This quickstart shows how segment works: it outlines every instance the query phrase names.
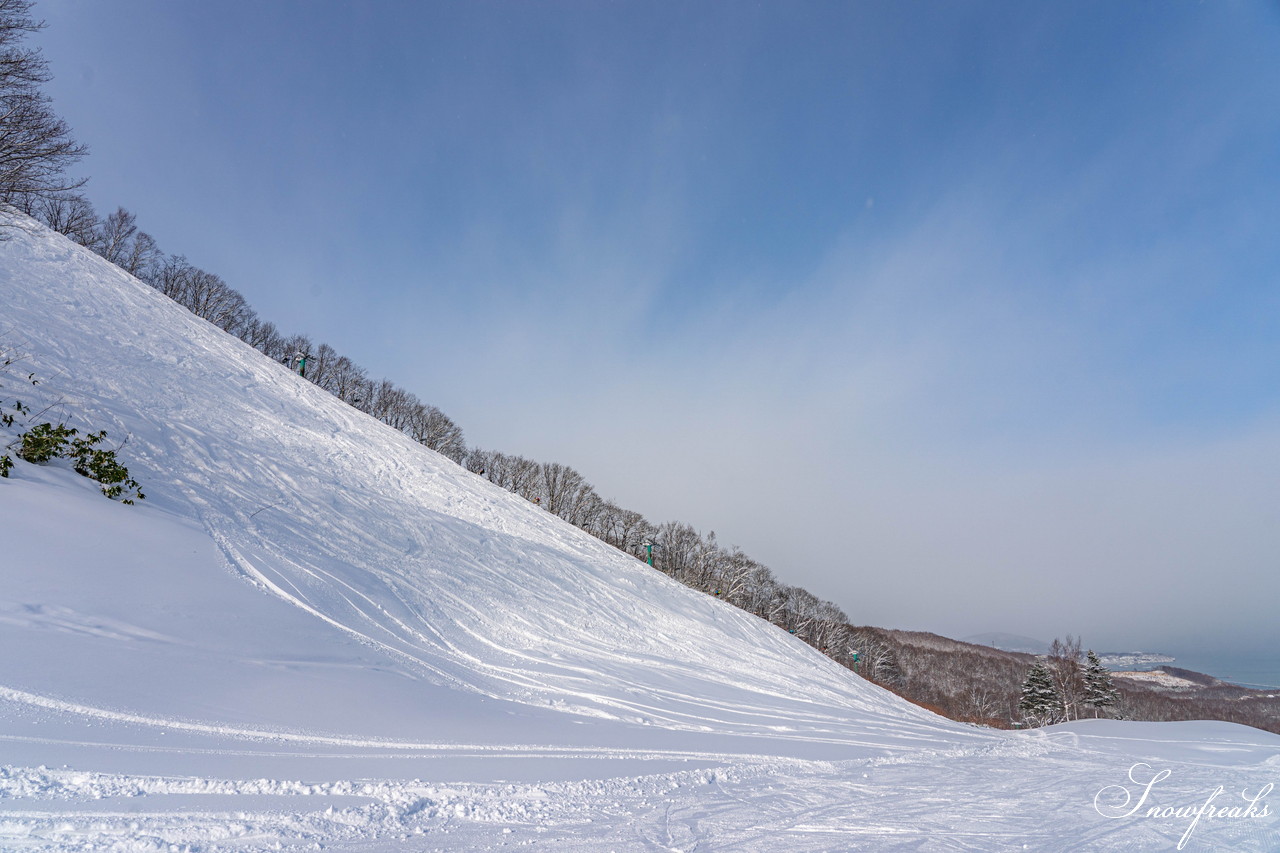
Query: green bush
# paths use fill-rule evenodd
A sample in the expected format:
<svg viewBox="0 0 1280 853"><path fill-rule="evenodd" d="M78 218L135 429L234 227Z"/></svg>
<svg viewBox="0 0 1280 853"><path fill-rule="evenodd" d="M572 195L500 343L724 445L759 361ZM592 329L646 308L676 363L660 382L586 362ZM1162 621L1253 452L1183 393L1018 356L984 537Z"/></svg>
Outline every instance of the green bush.
<svg viewBox="0 0 1280 853"><path fill-rule="evenodd" d="M64 455L72 436L76 435L77 430L61 424L55 427L50 423L44 423L30 429L19 437L20 446L17 452L19 457L34 464L43 464Z"/></svg>
<svg viewBox="0 0 1280 853"><path fill-rule="evenodd" d="M131 489L139 500L145 497L136 481L130 478L127 468L118 461L114 450L97 449L93 447L107 437L105 430L72 440L69 456L74 459L74 470L80 474L102 484L102 491L108 498L121 497L123 503L133 504L132 498L121 496Z"/></svg>
<svg viewBox="0 0 1280 853"><path fill-rule="evenodd" d="M35 464L44 464L58 457L71 459L75 472L101 484L103 494L112 499L119 498L124 504L134 504L134 498L140 500L146 498L136 480L130 478L128 470L116 457L116 451L96 447L106 438L106 431L101 431L80 437L77 429L61 424L44 423L31 428L19 437L18 457ZM0 476L7 477L13 461L5 456L0 458Z"/></svg>
<svg viewBox="0 0 1280 853"><path fill-rule="evenodd" d="M98 448L108 433L101 431L81 436L76 428L62 424L42 423L23 432L4 449L17 445L17 457L35 464L45 464L56 458L68 458L76 472L99 483L105 496L129 505L145 497L136 481L130 478L128 470L116 457L116 451ZM31 410L19 401L0 401L0 427L12 427L19 416L28 416ZM9 368L22 359L0 341L0 379L9 372ZM7 478L14 465L13 459L4 453L0 458L0 477ZM24 382L34 386L40 383L30 372ZM6 404L12 411L3 410Z"/></svg>
<svg viewBox="0 0 1280 853"><path fill-rule="evenodd" d="M17 415L25 415L29 413L29 409L19 401L15 401L12 405L13 411L12 413L0 410L0 425L7 427L12 426L16 419Z"/></svg>

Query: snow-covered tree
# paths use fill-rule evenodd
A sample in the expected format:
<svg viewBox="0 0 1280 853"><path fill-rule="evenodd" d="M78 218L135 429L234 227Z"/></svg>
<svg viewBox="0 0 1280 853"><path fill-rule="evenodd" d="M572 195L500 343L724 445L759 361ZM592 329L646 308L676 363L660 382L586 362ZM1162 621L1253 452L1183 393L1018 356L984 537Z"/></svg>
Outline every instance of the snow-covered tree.
<svg viewBox="0 0 1280 853"><path fill-rule="evenodd" d="M855 651L859 657L858 670L864 677L881 684L900 686L905 682L905 676L894 647L881 629L864 628L852 631L848 640L850 658Z"/></svg>
<svg viewBox="0 0 1280 853"><path fill-rule="evenodd" d="M1103 665L1092 649L1087 654L1087 662L1083 673L1084 687L1083 704L1095 709L1095 716L1116 705L1120 697L1109 672Z"/></svg>
<svg viewBox="0 0 1280 853"><path fill-rule="evenodd" d="M1058 721L1062 714L1062 699L1054 683L1053 675L1046 664L1038 662L1031 667L1023 684L1018 707L1034 725L1044 725Z"/></svg>

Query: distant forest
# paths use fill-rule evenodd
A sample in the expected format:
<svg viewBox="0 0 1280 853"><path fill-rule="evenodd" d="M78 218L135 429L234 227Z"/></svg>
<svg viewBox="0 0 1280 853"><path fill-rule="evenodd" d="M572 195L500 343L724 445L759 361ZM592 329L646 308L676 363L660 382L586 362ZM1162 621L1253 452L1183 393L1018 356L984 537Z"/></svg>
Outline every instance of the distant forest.
<svg viewBox="0 0 1280 853"><path fill-rule="evenodd" d="M930 633L867 627L852 628L863 649L861 674L912 702L958 721L999 728L1021 727L1098 716L1132 720L1163 721L1210 719L1244 724L1280 734L1280 691L1247 689L1206 676L1166 666L1159 670L1180 677L1186 686L1166 687L1118 676L1114 678L1115 702L1104 709L1083 704L1073 713L1064 713L1061 703L1048 717L1027 712L1023 707L1031 672L1038 666L1072 669L1071 663L1080 661L1078 640L1072 649L1069 636L1064 657L1055 662L1053 654L1039 656L958 641Z"/></svg>

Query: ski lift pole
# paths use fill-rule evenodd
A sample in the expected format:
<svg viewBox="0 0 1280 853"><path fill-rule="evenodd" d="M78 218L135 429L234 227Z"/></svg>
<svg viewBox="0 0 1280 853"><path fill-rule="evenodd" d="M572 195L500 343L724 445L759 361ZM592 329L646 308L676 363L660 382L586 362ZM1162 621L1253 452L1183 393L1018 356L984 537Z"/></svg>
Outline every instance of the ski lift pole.
<svg viewBox="0 0 1280 853"><path fill-rule="evenodd" d="M646 540L643 544L647 550L647 563L650 567L654 567L653 551L656 546L656 543Z"/></svg>

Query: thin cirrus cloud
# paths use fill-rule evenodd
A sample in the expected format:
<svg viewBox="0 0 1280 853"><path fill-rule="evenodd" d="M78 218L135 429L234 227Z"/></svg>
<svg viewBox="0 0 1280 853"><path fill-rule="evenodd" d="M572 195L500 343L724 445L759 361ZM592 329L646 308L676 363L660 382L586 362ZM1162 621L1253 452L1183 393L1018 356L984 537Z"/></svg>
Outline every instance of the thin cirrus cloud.
<svg viewBox="0 0 1280 853"><path fill-rule="evenodd" d="M1044 7L998 3L906 10L869 4L594 4L271 3L218 7L124 0L44 5L55 104L92 150L90 196L103 209L127 205L162 246L222 275L283 330L308 332L444 409L477 445L575 465L605 494L657 521L680 519L742 546L783 576L841 604L855 621L950 632L1084 633L1099 645L1164 644L1192 634L1261 645L1270 627L1257 602L1277 599L1265 562L1280 529L1268 491L1278 454L1279 245L1269 232L1280 214L1273 152L1280 149L1275 11L1260 5ZM1208 573L1227 571L1249 594L1186 592Z"/></svg>

